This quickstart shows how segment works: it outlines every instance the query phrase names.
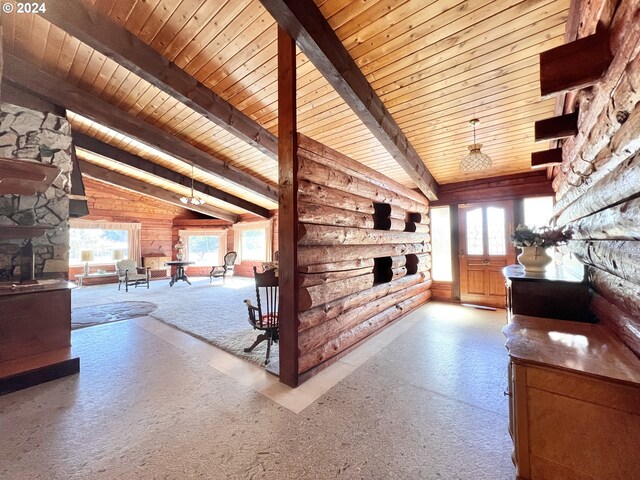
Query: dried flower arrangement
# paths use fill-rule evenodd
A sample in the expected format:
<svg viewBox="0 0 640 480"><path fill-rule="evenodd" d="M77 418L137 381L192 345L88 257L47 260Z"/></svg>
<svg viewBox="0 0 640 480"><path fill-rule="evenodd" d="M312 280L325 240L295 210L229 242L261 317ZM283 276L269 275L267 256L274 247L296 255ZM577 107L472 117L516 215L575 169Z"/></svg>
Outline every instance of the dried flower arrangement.
<svg viewBox="0 0 640 480"><path fill-rule="evenodd" d="M533 228L520 224L511 235L511 241L514 246L519 247L537 246L545 248L564 244L573 237L573 231L571 227L565 228L558 228L554 229L549 227Z"/></svg>

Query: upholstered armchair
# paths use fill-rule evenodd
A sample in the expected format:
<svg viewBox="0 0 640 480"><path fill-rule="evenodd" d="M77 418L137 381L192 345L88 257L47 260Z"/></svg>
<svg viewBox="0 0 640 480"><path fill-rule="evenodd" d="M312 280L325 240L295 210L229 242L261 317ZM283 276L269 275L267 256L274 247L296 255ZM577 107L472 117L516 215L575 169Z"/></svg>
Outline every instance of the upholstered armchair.
<svg viewBox="0 0 640 480"><path fill-rule="evenodd" d="M223 265L213 267L210 272L210 284L214 278L222 278L224 283L227 277L232 277L234 273L234 266L237 256L237 252L232 251L227 253L224 257L223 261Z"/></svg>
<svg viewBox="0 0 640 480"><path fill-rule="evenodd" d="M137 288L137 286L146 284L148 290L149 286L150 274L150 267L137 267L136 262L133 260L126 259L128 260L121 260L116 263L116 268L118 276L118 290L120 290L123 283L125 286L125 291L128 292L128 287L133 286Z"/></svg>

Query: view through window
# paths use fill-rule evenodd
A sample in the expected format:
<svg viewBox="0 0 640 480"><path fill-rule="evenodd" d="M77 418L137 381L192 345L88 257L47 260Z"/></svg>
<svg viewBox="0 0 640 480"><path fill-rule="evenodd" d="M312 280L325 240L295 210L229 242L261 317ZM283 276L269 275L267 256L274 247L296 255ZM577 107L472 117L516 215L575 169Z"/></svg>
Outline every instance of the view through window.
<svg viewBox="0 0 640 480"><path fill-rule="evenodd" d="M540 227L548 225L552 215L553 209L553 197L549 196L541 197L524 198L524 220L525 224L531 227Z"/></svg>
<svg viewBox="0 0 640 480"><path fill-rule="evenodd" d="M216 235L194 235L192 234L187 237L187 260L194 263L195 266L210 266L217 265L219 262L220 237Z"/></svg>
<svg viewBox="0 0 640 480"><path fill-rule="evenodd" d="M244 230L241 234L241 242L242 260L267 261L266 254L266 229L260 229L258 230Z"/></svg>
<svg viewBox="0 0 640 480"><path fill-rule="evenodd" d="M432 278L436 281L452 281L450 222L449 206L445 207L435 207L431 208L431 228L432 250Z"/></svg>
<svg viewBox="0 0 640 480"><path fill-rule="evenodd" d="M129 232L126 230L112 230L93 228L72 228L70 230L70 242L69 263L72 265L82 264L81 253L84 250L89 250L93 252L94 259L92 263L114 263L114 250L123 250L123 258L128 258L128 236Z"/></svg>

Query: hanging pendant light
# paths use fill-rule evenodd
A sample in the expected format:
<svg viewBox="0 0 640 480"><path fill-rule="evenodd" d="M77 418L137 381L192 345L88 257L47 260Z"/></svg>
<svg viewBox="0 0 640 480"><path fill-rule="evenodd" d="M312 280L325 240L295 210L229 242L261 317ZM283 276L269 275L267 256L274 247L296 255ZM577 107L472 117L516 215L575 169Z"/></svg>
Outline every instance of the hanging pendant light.
<svg viewBox="0 0 640 480"><path fill-rule="evenodd" d="M481 150L482 144L476 143L475 125L479 123L479 119L474 118L469 122L473 127L473 144L468 146L470 153L463 157L459 166L460 172L473 172L483 170L492 167L492 159L487 155L482 153Z"/></svg>
<svg viewBox="0 0 640 480"><path fill-rule="evenodd" d="M194 167L192 164L191 183L191 193L190 197L183 196L179 200L184 204L190 204L198 206L204 204L205 200L199 197L195 196L194 191Z"/></svg>

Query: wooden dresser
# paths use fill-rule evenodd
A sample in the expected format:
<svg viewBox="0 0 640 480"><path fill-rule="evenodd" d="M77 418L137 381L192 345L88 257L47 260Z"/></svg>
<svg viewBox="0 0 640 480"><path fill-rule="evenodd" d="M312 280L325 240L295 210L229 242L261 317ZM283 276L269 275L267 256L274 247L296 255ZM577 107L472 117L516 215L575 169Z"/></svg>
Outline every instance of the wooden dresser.
<svg viewBox="0 0 640 480"><path fill-rule="evenodd" d="M508 316L515 314L580 321L592 321L593 317L588 308L589 302L589 288L583 273L579 275L568 269L560 266L550 266L543 272L528 272L520 265L509 265L503 269L507 294L507 310Z"/></svg>
<svg viewBox="0 0 640 480"><path fill-rule="evenodd" d="M597 480L640 479L640 360L606 327L601 325L518 315L514 315L503 331L507 339L506 345L510 357L508 394L510 398L510 430L514 443L513 459L518 479L547 480Z"/></svg>

